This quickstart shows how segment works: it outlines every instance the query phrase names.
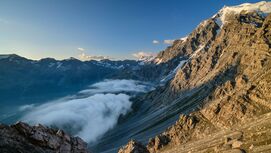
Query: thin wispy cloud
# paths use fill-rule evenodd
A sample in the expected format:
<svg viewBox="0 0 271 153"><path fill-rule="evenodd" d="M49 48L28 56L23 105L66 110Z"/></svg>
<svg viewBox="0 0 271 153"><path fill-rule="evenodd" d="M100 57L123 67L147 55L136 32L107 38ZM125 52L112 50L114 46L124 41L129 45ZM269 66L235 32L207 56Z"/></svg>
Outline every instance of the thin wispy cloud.
<svg viewBox="0 0 271 153"><path fill-rule="evenodd" d="M85 51L85 49L80 47L76 49L80 51Z"/></svg>
<svg viewBox="0 0 271 153"><path fill-rule="evenodd" d="M172 45L173 44L175 40L165 40L163 41L165 45L166 44Z"/></svg>
<svg viewBox="0 0 271 153"><path fill-rule="evenodd" d="M85 48L79 47L76 49L81 52L80 53L78 56L79 59L83 61L96 60L98 61L106 59L110 59L110 58L109 56L95 55L88 55L86 52Z"/></svg>
<svg viewBox="0 0 271 153"><path fill-rule="evenodd" d="M152 43L155 44L159 44L159 41L157 40L153 40Z"/></svg>
<svg viewBox="0 0 271 153"><path fill-rule="evenodd" d="M80 60L84 61L95 60L100 61L101 60L110 59L110 57L109 56L95 55L94 56L85 54L86 53L80 53L78 56Z"/></svg>

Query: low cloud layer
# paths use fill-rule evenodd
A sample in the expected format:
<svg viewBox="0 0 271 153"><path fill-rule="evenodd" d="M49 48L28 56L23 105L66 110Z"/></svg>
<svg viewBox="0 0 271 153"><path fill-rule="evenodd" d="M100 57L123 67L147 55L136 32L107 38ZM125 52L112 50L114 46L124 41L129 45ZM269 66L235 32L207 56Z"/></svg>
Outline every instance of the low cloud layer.
<svg viewBox="0 0 271 153"><path fill-rule="evenodd" d="M51 103L45 104L35 108L23 117L23 120L32 124L40 123L44 124L48 126L54 126L65 129L71 130L74 134L79 136L85 140L89 142L93 142L100 136L113 127L117 122L118 117L122 114L126 114L129 110L131 106L131 102L129 100L129 96L124 94L117 94L119 95L111 94L96 94L86 98L80 99L76 99L55 103Z"/></svg>
<svg viewBox="0 0 271 153"><path fill-rule="evenodd" d="M106 81L96 83L90 86L89 89L83 90L78 93L90 94L105 93L110 93L127 92L145 92L151 89L149 84L140 81L132 80L128 80L122 79L124 80L104 80Z"/></svg>
<svg viewBox="0 0 271 153"><path fill-rule="evenodd" d="M66 98L53 102L48 103L35 107L27 108L27 114L22 117L22 120L27 122L31 124L41 123L50 126L54 126L68 130L74 134L79 136L88 142L93 142L103 135L106 132L115 126L117 123L119 116L123 114L124 115L131 110L131 105L133 104L129 100L130 96L126 94L122 93L115 93L118 92L129 91L140 92L144 92L148 90L146 83L141 84L140 82L131 80L107 80L107 81L94 84L89 88L91 89L82 91L79 95L86 95L84 96L73 96L69 98L71 99Z"/></svg>

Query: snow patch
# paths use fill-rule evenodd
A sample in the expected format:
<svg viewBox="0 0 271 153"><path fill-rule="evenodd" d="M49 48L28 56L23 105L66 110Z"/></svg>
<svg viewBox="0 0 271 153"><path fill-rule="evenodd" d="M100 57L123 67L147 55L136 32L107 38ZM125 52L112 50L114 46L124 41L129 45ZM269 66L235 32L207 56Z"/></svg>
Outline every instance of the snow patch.
<svg viewBox="0 0 271 153"><path fill-rule="evenodd" d="M245 3L240 5L234 6L225 6L216 14L212 17L218 25L222 26L227 22L226 20L226 16L229 14L238 14L242 11L251 12L255 11L259 13L260 14L264 15L270 13L271 13L271 2L261 1L263 2L253 3L255 4L249 3Z"/></svg>
<svg viewBox="0 0 271 153"><path fill-rule="evenodd" d="M214 19L214 20L219 27L222 27L223 24L221 18L217 17L215 18Z"/></svg>
<svg viewBox="0 0 271 153"><path fill-rule="evenodd" d="M62 63L61 62L57 62L57 69L61 67L62 65Z"/></svg>
<svg viewBox="0 0 271 153"><path fill-rule="evenodd" d="M172 71L165 77L159 82L162 82L163 83L168 81L173 78L179 69L183 67L182 66L188 61L186 60L181 60L180 62L174 70Z"/></svg>
<svg viewBox="0 0 271 153"><path fill-rule="evenodd" d="M138 64L142 66L146 64L144 63L146 62L142 61Z"/></svg>
<svg viewBox="0 0 271 153"><path fill-rule="evenodd" d="M187 40L188 36L180 38L180 40L184 41L183 42Z"/></svg>
<svg viewBox="0 0 271 153"><path fill-rule="evenodd" d="M191 54L190 58L192 58L196 57L199 52L204 48L204 45L200 45L196 51L195 51Z"/></svg>
<svg viewBox="0 0 271 153"><path fill-rule="evenodd" d="M158 65L162 63L164 61L160 58L156 58L154 61L155 64Z"/></svg>
<svg viewBox="0 0 271 153"><path fill-rule="evenodd" d="M222 30L218 28L216 31L216 35L218 35L220 32Z"/></svg>
<svg viewBox="0 0 271 153"><path fill-rule="evenodd" d="M55 63L51 63L47 66L51 68L52 67L56 64Z"/></svg>
<svg viewBox="0 0 271 153"><path fill-rule="evenodd" d="M124 67L124 65L121 65L116 68L118 69L123 69Z"/></svg>
<svg viewBox="0 0 271 153"><path fill-rule="evenodd" d="M108 68L115 69L123 69L126 67L123 65L118 65L113 63L113 64L110 63L106 61L98 61L94 63L96 65Z"/></svg>
<svg viewBox="0 0 271 153"><path fill-rule="evenodd" d="M199 27L205 27L207 25L207 21L209 20L205 20L201 22L198 26Z"/></svg>

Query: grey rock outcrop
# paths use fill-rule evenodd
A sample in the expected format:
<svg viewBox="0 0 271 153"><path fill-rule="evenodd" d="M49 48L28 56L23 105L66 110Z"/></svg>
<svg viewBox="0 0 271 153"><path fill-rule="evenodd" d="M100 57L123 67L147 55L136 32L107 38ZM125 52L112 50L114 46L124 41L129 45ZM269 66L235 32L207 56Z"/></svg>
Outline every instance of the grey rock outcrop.
<svg viewBox="0 0 271 153"><path fill-rule="evenodd" d="M26 153L30 152L35 153L90 153L87 149L87 145L81 138L77 137L72 137L65 133L65 131L48 128L42 125L31 126L23 122L19 122L10 126L4 125L0 125L0 153Z"/></svg>

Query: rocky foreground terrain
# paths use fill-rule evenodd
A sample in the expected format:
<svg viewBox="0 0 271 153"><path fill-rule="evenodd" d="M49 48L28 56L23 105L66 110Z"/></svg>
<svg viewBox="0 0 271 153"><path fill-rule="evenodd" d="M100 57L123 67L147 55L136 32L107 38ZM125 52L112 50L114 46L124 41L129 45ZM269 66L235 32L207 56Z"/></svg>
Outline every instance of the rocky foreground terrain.
<svg viewBox="0 0 271 153"><path fill-rule="evenodd" d="M271 79L271 13L271 2L260 2L255 4L244 4L233 7L225 7L211 18L204 21L185 39L176 40L174 44L158 55L156 60L163 64L182 59L186 60L174 77L165 87L147 94L145 98L150 99L153 104L164 106L179 103L179 107L195 108L182 115L176 123L160 134L155 137L150 139L146 146L135 140L131 141L120 149L119 153L152 152L150 153L163 152L171 153L174 152L209 152L271 152L271 138L270 134L271 128L270 116L271 108L271 85L270 87ZM186 95L193 91L204 91L204 94L193 94L194 99L201 98L196 103L192 100L182 103Z"/></svg>
<svg viewBox="0 0 271 153"><path fill-rule="evenodd" d="M29 153L27 152L35 153L56 153L54 152L63 153L90 153L87 149L87 145L81 138L77 137L72 137L67 134L61 130L56 130L48 128L42 125L32 126L22 122L19 122L15 124L10 126L0 124L0 153Z"/></svg>
<svg viewBox="0 0 271 153"><path fill-rule="evenodd" d="M72 137L67 134L61 130L56 130L48 128L40 124L36 126L29 126L27 123L19 122L15 124L10 126L0 124L0 153L25 153L29 152L36 153L53 153L57 152L62 153L88 153L87 145L81 138L77 137Z"/></svg>
<svg viewBox="0 0 271 153"><path fill-rule="evenodd" d="M259 153L270 152L271 148L270 142L271 126L271 112L263 115L258 118L254 118L232 128L222 130L218 132L214 131L213 133L210 133L203 138L199 139L189 139L188 141L184 141L185 137L189 138L189 136L183 133L179 133L182 135L184 142L180 145L170 143L170 141L180 141L180 139L176 136L169 140L170 139L162 135L167 133L167 132L154 138L150 140L150 142L147 147L140 143L132 139L125 147L121 148L119 152L124 153L136 152L145 153L153 152L174 153L188 152L193 153L193 152L204 153L222 152L223 153L242 153L246 152ZM190 120L191 124L185 125L187 124L182 125L184 116L182 116L171 129L179 127L186 128L190 128L194 130L199 130L194 126L197 124Z"/></svg>

